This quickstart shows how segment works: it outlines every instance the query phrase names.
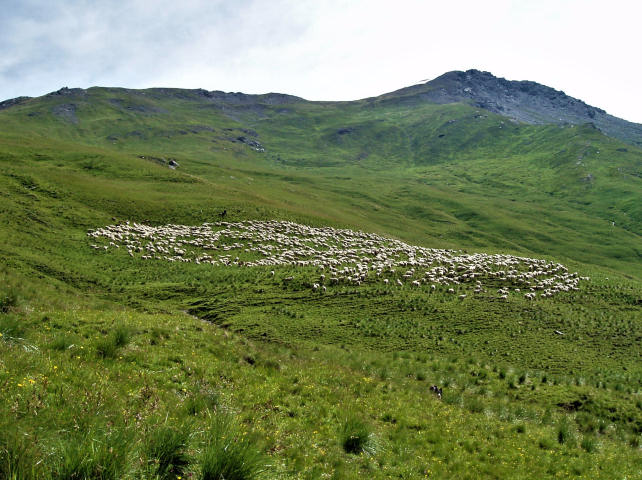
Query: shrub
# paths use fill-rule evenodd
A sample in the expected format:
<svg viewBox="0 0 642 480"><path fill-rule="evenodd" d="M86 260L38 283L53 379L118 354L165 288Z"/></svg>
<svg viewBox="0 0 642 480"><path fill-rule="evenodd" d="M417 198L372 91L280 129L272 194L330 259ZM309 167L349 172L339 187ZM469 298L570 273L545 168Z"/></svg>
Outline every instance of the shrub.
<svg viewBox="0 0 642 480"><path fill-rule="evenodd" d="M236 424L230 418L217 414L210 429L208 442L201 459L201 480L251 480L259 478L266 470L267 466L263 455L249 439L240 432Z"/></svg>
<svg viewBox="0 0 642 480"><path fill-rule="evenodd" d="M364 453L370 455L375 455L377 447L374 435L371 430L369 425L355 416L351 416L344 423L341 434L341 445L346 453L355 454L359 454Z"/></svg>
<svg viewBox="0 0 642 480"><path fill-rule="evenodd" d="M185 451L190 431L186 428L178 429L162 426L151 432L145 442L145 454L147 458L149 468L154 476L163 479L172 478L183 473L184 468L189 464L189 458Z"/></svg>

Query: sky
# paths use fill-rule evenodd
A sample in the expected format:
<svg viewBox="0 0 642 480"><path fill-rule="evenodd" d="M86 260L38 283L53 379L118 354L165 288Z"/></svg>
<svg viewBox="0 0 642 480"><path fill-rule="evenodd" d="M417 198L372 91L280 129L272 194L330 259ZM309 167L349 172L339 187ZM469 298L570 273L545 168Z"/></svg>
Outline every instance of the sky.
<svg viewBox="0 0 642 480"><path fill-rule="evenodd" d="M0 100L21 96L38 96L64 87L106 86L136 88L161 87L195 88L252 93L281 92L313 100L352 100L386 93L436 77L448 71L475 68L512 80L530 80L545 84L630 121L642 123L641 64L640 60L642 3L635 0L439 0L5 0L0 2Z"/></svg>

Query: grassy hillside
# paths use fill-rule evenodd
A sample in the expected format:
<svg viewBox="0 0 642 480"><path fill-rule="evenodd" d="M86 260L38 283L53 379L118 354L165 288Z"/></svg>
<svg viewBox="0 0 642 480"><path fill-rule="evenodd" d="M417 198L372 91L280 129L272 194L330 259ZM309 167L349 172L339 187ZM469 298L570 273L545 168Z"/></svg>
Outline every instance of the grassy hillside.
<svg viewBox="0 0 642 480"><path fill-rule="evenodd" d="M525 126L465 105L396 105L392 102L311 103L284 96L251 97L165 89L141 91L95 88L85 91L65 90L0 111L0 259L0 379L4 428L0 437L0 478L61 478L82 471L80 478L206 478L213 459L231 459L219 453L225 439L266 478L544 478L550 477L635 478L642 469L642 356L642 151L607 137L591 127ZM374 281L330 286L324 295L310 288L321 274L315 267L229 267L131 258L125 249L93 249L87 231L119 222L196 225L217 220L224 209L227 221L284 219L315 226L345 227L383 234L420 246L533 256L559 262L589 278L577 290L532 302L515 293L503 302L493 290L466 298L404 286L387 288ZM444 388L441 400L428 389L433 383Z"/></svg>
<svg viewBox="0 0 642 480"><path fill-rule="evenodd" d="M604 136L590 127L525 126L510 123L503 118L464 106L420 105L413 108L352 103L324 104L301 102L280 105L215 103L197 91L159 90L127 92L116 88L65 92L30 101L2 112L4 167L46 182L50 175L70 175L86 186L86 178L103 182L102 188L122 188L122 181L155 183L152 189L167 194L190 192L190 203L200 210L200 192L208 191L203 201L244 210L243 202L259 208L275 208L289 214L326 219L327 223L356 226L435 246L494 248L546 254L609 266L639 277L642 213L639 200L642 166L642 152ZM98 198L78 197L79 201L93 204L109 197L116 207L119 193L92 189ZM138 217L125 206L120 216L162 222L152 215ZM210 217L178 210L181 217L205 221ZM170 172L163 163L174 157L181 167ZM265 151L260 153L249 142L258 142ZM310 204L308 195L316 195L319 201Z"/></svg>

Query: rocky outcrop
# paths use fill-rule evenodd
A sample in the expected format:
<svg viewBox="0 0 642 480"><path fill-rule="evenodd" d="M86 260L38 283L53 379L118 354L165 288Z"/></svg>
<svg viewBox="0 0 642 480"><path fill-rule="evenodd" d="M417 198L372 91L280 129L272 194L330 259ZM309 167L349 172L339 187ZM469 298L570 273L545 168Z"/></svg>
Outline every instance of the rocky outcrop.
<svg viewBox="0 0 642 480"><path fill-rule="evenodd" d="M581 100L568 96L563 92L532 81L512 81L496 77L490 73L476 70L450 72L430 81L367 100L374 103L414 105L423 102L442 104L463 102L505 116L515 121L533 124L569 124L576 125L590 123L608 135L634 145L642 146L642 125L630 122L610 115L603 110L587 104Z"/></svg>
<svg viewBox="0 0 642 480"><path fill-rule="evenodd" d="M11 99L10 99L0 102L0 110L1 110L15 106L23 103L33 97L23 96L15 98Z"/></svg>

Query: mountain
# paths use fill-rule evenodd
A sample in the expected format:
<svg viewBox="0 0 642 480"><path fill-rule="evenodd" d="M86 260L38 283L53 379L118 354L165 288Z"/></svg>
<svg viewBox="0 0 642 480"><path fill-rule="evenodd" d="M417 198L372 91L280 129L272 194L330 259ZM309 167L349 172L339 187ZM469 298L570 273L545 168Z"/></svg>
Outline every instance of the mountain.
<svg viewBox="0 0 642 480"><path fill-rule="evenodd" d="M563 92L532 81L510 81L476 69L464 71L451 71L429 81L365 100L369 104L396 104L411 106L423 103L441 104L464 103L504 116L516 122L540 125L546 124L569 125L591 124L607 135L621 140L632 145L642 146L642 124L633 123L608 114L602 109L588 105L581 100L568 96ZM168 95L201 100L225 108L233 109L261 105L278 105L307 102L302 98L289 95L272 93L263 95L256 95L240 93L228 93L220 91L167 89L158 88L147 90L154 95ZM0 102L0 110L26 102L31 97L20 97ZM84 90L63 88L48 95L66 95L81 94ZM136 90L127 90L131 95L136 95Z"/></svg>
<svg viewBox="0 0 642 480"><path fill-rule="evenodd" d="M17 98L0 106L0 478L300 478L383 479L396 478L635 478L642 469L642 363L639 352L642 339L642 149L606 133L601 112L539 85L505 81L477 72L453 72L429 83L355 102L313 102L283 94L253 95L186 89L64 88L38 98Z"/></svg>
<svg viewBox="0 0 642 480"><path fill-rule="evenodd" d="M606 135L593 123L571 124L582 112L600 119L600 111L533 82L509 82L478 71L449 72L431 82L373 98L349 102L313 102L283 94L252 95L214 91L159 88L140 90L117 88L61 89L42 97L5 102L0 114L3 166L21 177L32 171L34 178L53 175L52 165L75 172L80 183L100 177L117 187L118 178L166 178L178 182L213 182L216 191L232 190L247 196L249 204L276 206L286 212L317 216L415 240L422 238L441 246L510 249L541 254L558 254L640 273L640 233L642 229L642 156L639 148ZM317 213L307 205L308 191L324 201L328 209ZM557 120L563 115L570 121L545 123L545 112L554 110ZM172 172L164 171L172 160L180 165ZM166 207L144 217L158 219ZM222 205L233 203L222 195L216 199Z"/></svg>
<svg viewBox="0 0 642 480"><path fill-rule="evenodd" d="M462 102L505 116L517 122L532 124L542 124L577 125L590 123L608 135L633 145L642 146L642 125L630 122L610 115L603 110L589 105L581 100L568 96L563 92L532 81L511 81L493 76L491 73L472 69L465 71L452 71L425 83L409 87L372 99L375 102L397 102L408 105L424 102L443 104Z"/></svg>

